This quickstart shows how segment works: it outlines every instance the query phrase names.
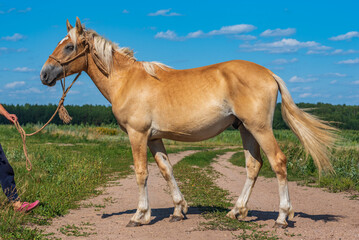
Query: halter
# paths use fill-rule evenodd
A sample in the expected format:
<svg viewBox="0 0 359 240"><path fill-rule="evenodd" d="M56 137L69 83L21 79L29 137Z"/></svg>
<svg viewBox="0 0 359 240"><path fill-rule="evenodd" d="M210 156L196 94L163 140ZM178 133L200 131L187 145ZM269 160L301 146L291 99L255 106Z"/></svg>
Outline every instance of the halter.
<svg viewBox="0 0 359 240"><path fill-rule="evenodd" d="M64 66L73 61L84 54L85 54L86 64L86 68L88 65L88 60L87 56L88 44L86 40L86 44L84 49L76 55L68 60L64 61L62 61L54 56L52 55L51 55L48 57L54 60L61 65L63 72L63 79L61 79L61 84L64 94L65 90L66 71L64 67ZM76 81L78 77L76 77L70 86L72 86L75 81ZM80 75L82 71L81 70L78 74L78 76Z"/></svg>
<svg viewBox="0 0 359 240"><path fill-rule="evenodd" d="M65 61L61 61L61 60L52 55L48 57L51 58L61 65L61 66L63 70L63 77L64 81L61 80L61 84L64 91L65 85L65 78L66 74L64 66L73 61L84 54L85 54L86 64L86 69L88 66L88 60L87 51L88 49L91 55L91 56L99 70L106 76L108 76L109 72L103 63L100 59L94 46L85 38L86 39L82 41L85 43L85 47L83 50L73 57Z"/></svg>

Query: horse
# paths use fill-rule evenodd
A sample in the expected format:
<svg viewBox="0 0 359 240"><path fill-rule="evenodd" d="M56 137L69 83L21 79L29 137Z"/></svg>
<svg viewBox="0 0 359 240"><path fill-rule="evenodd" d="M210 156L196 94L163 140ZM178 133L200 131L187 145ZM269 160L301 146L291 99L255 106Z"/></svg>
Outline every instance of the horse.
<svg viewBox="0 0 359 240"><path fill-rule="evenodd" d="M168 184L174 205L174 211L170 221L174 222L182 220L188 209L188 205L178 186L173 174L173 170L164 146L162 138L190 142L206 140L219 134L231 125L240 131L245 156L247 177L241 193L233 208L228 212L227 217L240 220L245 218L248 212L247 203L263 162L260 153L260 148L264 151L277 178L280 198L279 211L274 227L288 227L287 218L292 219L294 214L289 195L287 179L287 158L280 149L272 130L273 117L279 91L282 97L281 113L287 124L297 136L320 170L333 170L330 161L330 150L334 145L337 138L334 127L297 107L294 102L283 80L265 67L243 60L234 60L192 69L176 70L162 63L137 61L132 50L113 43L92 30L86 30L77 17L75 27L66 21L68 35L61 40L45 63L40 73L41 80L44 85L53 86L62 78L82 71L86 72L106 99L112 104L112 111L121 129L128 134L131 147L137 184L139 188L139 199L137 209L127 226L132 227L150 223L151 212L149 204L147 186L148 173L147 148L148 146L164 178Z"/></svg>

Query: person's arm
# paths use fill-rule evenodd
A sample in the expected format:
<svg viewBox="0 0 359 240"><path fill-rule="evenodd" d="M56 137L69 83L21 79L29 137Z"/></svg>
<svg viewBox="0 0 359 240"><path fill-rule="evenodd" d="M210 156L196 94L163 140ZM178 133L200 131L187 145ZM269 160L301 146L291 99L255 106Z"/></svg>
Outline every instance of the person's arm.
<svg viewBox="0 0 359 240"><path fill-rule="evenodd" d="M9 114L4 107L0 104L0 114L4 116L6 118L13 123L16 123L14 122L18 121L18 119L16 115L14 114Z"/></svg>

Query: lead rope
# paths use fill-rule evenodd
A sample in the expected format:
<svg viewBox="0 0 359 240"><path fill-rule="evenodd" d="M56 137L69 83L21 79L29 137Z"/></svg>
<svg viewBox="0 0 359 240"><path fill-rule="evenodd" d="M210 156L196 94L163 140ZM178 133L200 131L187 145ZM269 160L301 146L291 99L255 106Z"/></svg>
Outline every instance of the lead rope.
<svg viewBox="0 0 359 240"><path fill-rule="evenodd" d="M43 130L53 119L57 113L58 112L59 112L59 116L61 120L65 123L69 123L72 119L69 115L63 104L64 104L64 100L68 92L72 86L81 74L81 72L80 71L68 88L65 91L63 87L63 94L60 100L57 108L54 113L48 121L48 122L44 124L41 128L36 131L32 133L26 133L24 129L21 126L18 121L15 121L14 124L21 136L23 145L23 149L26 160L26 169L29 171L33 170L32 169L32 164L28 156L28 153L26 145L26 137L35 135L36 134Z"/></svg>
<svg viewBox="0 0 359 240"><path fill-rule="evenodd" d="M72 82L69 87L65 88L66 73L63 65L64 65L72 61L81 55L84 54L86 55L85 60L86 58L86 67L88 63L87 60L87 53L88 45L86 45L86 46L83 51L82 51L78 54L72 58L66 61L62 62L55 57L51 55L49 57L53 59L60 64L63 69L63 79L61 79L61 84L63 92L62 96L60 100L57 108L54 113L51 117L41 128L36 131L32 133L26 133L24 129L23 129L18 121L15 121L14 124L21 136L23 145L23 149L26 160L26 169L29 171L33 170L32 169L32 164L29 158L27 149L26 144L26 137L35 135L36 134L43 130L53 119L58 112L59 114L59 118L66 124L70 123L72 119L68 112L64 106L64 101L67 94L82 72L79 72L75 78Z"/></svg>

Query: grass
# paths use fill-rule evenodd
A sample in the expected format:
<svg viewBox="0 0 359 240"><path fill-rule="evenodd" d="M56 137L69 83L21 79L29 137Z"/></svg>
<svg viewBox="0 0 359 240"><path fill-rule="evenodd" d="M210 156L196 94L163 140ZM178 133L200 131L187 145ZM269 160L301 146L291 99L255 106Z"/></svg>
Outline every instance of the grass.
<svg viewBox="0 0 359 240"><path fill-rule="evenodd" d="M52 125L42 133L28 138L27 143L28 149L33 165L33 170L29 173L25 168L25 160L22 150L22 143L19 135L14 127L0 125L0 141L8 159L14 169L17 188L23 201L33 201L40 198L41 205L31 213L25 215L14 212L10 206L4 194L0 194L0 201L2 205L0 209L0 239L42 239L47 237L34 228L24 227L28 224L35 224L44 225L49 224L53 217L64 215L71 209L78 207L81 200L100 193L97 188L115 177L123 177L132 172L130 166L133 161L128 139L123 134L113 135L112 126L107 131L105 126L100 128L85 126L57 126ZM169 152L174 152L189 148L190 146L169 148ZM24 128L27 132L31 132L38 127L30 125Z"/></svg>
<svg viewBox="0 0 359 240"><path fill-rule="evenodd" d="M79 201L100 193L96 189L115 177L123 177L131 173L132 156L127 136L118 130L117 126L104 126L98 127L82 125L78 126L63 126L49 125L43 133L28 138L28 149L33 165L33 171L27 172L25 168L25 160L22 150L22 145L20 137L15 128L7 125L0 125L0 142L15 172L17 187L23 201L41 200L41 205L31 213L25 215L14 212L8 204L4 194L0 194L0 239L44 239L48 237L36 229L36 225L47 225L53 217L66 214L69 209L78 207ZM275 131L276 137L289 160L288 167L289 179L310 183L314 183L318 186L326 187L332 191L359 191L359 131L342 131L343 140L339 145L338 149L334 150L332 160L336 175L323 174L320 180L312 160L304 161L305 154L296 137L288 130ZM233 222L223 217L229 206L228 193L212 184L216 174L210 166L210 160L226 150L205 151L186 158L175 167L180 173L175 176L182 175L182 187L186 197L191 199L192 206L202 207L209 218L207 223L213 222L213 226L207 225L208 228L229 229L238 227L244 231L246 226L239 226L237 221ZM192 149L211 149L215 147L241 146L241 139L238 131L226 131L218 136L206 141L195 143L182 143L175 141L165 140L165 144L169 153ZM260 174L270 177L274 176L266 159ZM233 164L244 165L243 153L237 153L232 160ZM24 130L31 132L40 126L34 125L27 125ZM252 238L257 226L252 226L246 233ZM195 195L197 191L202 194ZM263 232L257 232L258 236Z"/></svg>
<svg viewBox="0 0 359 240"><path fill-rule="evenodd" d="M299 181L307 185L313 185L326 188L333 192L346 191L359 191L359 131L343 131L341 134L342 141L338 145L337 149L333 150L333 155L331 161L336 174L324 173L320 176L311 157L306 160L306 154L304 149L300 144L293 133L288 130L282 130L280 131L275 131L275 134L281 149L287 157L288 161L287 167L288 171L288 179L291 181ZM264 163L259 175L266 177L276 177L263 153L262 156ZM243 152L238 152L229 160L235 165L245 167L245 160Z"/></svg>
<svg viewBox="0 0 359 240"><path fill-rule="evenodd" d="M229 150L219 150L215 151L203 151L189 156L185 158L180 162L174 166L174 174L180 183L179 185L183 194L191 207L199 208L203 216L207 221L201 224L201 229L207 229L227 231L242 231L238 236L237 234L233 235L239 239L276 239L278 238L271 233L266 231L260 230L260 225L250 222L245 222L231 219L225 216L232 205L229 196L229 191L219 188L214 182L219 173L214 170L210 165L216 157L228 151Z"/></svg>

